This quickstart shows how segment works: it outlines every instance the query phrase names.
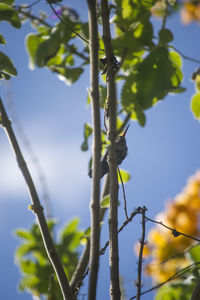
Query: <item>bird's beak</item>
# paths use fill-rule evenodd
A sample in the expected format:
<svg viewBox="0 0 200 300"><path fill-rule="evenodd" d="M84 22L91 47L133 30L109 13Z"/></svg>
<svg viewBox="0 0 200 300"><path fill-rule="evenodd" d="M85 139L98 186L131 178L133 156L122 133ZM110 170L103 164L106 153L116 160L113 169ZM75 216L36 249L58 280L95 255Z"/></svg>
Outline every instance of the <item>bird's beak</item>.
<svg viewBox="0 0 200 300"><path fill-rule="evenodd" d="M129 123L124 132L122 136L124 136L124 138L130 125L130 123Z"/></svg>

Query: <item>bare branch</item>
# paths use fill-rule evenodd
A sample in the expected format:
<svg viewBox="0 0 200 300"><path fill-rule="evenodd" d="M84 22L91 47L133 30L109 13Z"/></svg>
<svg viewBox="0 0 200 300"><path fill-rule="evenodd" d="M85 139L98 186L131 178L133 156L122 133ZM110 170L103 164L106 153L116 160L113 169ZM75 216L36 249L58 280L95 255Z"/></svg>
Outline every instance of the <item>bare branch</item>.
<svg viewBox="0 0 200 300"><path fill-rule="evenodd" d="M72 292L68 282L68 280L61 262L56 251L51 235L49 231L45 217L43 212L43 208L40 203L39 198L32 179L25 161L22 154L16 138L9 119L6 112L1 99L0 98L1 125L4 127L10 141L11 145L16 157L17 161L27 185L30 194L32 205L31 207L37 218L40 230L46 251L49 258L51 262L57 276L63 296L64 300L72 300Z"/></svg>
<svg viewBox="0 0 200 300"><path fill-rule="evenodd" d="M137 289L137 295L136 299L139 300L140 300L141 293L142 281L141 283L142 271L143 253L143 251L145 243L145 221L146 223L145 216L146 210L147 210L145 206L143 206L142 211L142 237L140 241L139 262L138 260L138 270L137 285L136 283Z"/></svg>

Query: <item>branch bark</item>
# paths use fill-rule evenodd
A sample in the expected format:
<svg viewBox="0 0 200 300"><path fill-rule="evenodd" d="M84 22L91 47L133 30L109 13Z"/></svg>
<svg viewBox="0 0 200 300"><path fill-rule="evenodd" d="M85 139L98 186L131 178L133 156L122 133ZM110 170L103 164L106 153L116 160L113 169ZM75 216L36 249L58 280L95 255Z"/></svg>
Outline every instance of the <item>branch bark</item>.
<svg viewBox="0 0 200 300"><path fill-rule="evenodd" d="M96 10L96 0L88 0L89 16L89 30L90 42L89 46L90 52L90 76L91 86L90 90L92 110L92 117L94 137L93 138L93 164L92 168L93 172L92 179L93 177L92 186L92 195L90 209L91 207L91 238L90 257L89 266L90 272L89 283L88 300L96 300L96 291L97 281L99 262L99 250L100 228L100 175L101 167L100 163L101 155L101 136L100 117L99 94L99 86L98 63L98 50L99 46L98 39L98 30Z"/></svg>
<svg viewBox="0 0 200 300"><path fill-rule="evenodd" d="M36 215L42 237L45 248L48 256L57 276L63 296L63 299L68 300L72 300L73 298L70 286L68 280L61 262L56 251L50 232L48 228L46 220L43 212L43 208L40 203L38 195L31 176L25 161L22 154L16 138L9 119L5 110L5 109L2 101L0 97L0 124L4 127L9 139L20 169L26 182L30 194L32 205L32 210Z"/></svg>
<svg viewBox="0 0 200 300"><path fill-rule="evenodd" d="M108 159L110 178L110 200L109 223L109 229L110 251L109 253L110 257L110 295L112 300L120 300L119 270L118 240L118 234L117 230L118 224L118 179L117 174L116 151L116 147L115 143L116 137L116 103L115 72L113 62L114 64L114 58L111 43L111 39L109 19L109 15L108 0L101 0L102 19L103 27L103 39L105 48L107 67L107 96L108 118L108 137L110 144L108 154Z"/></svg>

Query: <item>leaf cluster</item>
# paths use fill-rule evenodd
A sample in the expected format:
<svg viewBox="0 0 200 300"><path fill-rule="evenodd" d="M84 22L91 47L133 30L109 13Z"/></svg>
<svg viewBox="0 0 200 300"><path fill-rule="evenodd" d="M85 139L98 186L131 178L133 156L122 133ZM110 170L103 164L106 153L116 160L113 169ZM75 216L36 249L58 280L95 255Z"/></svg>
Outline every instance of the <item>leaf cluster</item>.
<svg viewBox="0 0 200 300"><path fill-rule="evenodd" d="M15 28L20 28L21 26L21 22L19 17L16 11L12 6L14 0L8 0L4 1L0 1L0 22L5 21ZM8 80L11 76L15 76L17 75L17 71L11 60L4 52L0 51L0 80L4 78ZM5 45L6 45L6 39L2 36L4 35L0 34L0 44Z"/></svg>
<svg viewBox="0 0 200 300"><path fill-rule="evenodd" d="M15 259L22 273L22 278L19 285L19 290L23 291L26 290L36 296L41 297L41 295L45 295L49 299L62 299L62 296L59 285L52 266L46 253L38 225L34 223L29 230L25 229L17 229L15 232L16 236L22 240L21 244L17 249L15 253ZM71 278L78 261L78 249L83 232L78 229L79 219L75 218L62 229L58 235L58 241L55 241L55 245L59 256L63 264L66 273L69 279ZM54 237L56 221L52 220L48 222L48 227Z"/></svg>

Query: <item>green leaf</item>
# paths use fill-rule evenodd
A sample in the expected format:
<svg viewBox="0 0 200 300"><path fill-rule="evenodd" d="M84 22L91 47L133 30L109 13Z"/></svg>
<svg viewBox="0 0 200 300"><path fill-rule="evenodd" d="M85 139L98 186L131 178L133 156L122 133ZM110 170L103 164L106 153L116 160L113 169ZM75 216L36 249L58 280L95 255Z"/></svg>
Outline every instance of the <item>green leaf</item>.
<svg viewBox="0 0 200 300"><path fill-rule="evenodd" d="M37 267L36 263L30 260L31 259L27 259L25 260L21 260L20 263L20 269L21 269L23 273L28 274L36 274L37 268Z"/></svg>
<svg viewBox="0 0 200 300"><path fill-rule="evenodd" d="M107 96L107 90L105 86L101 85L99 85L99 89L100 103L100 107L103 108L104 108Z"/></svg>
<svg viewBox="0 0 200 300"><path fill-rule="evenodd" d="M137 91L135 88L134 81L136 81L137 80L135 75L133 74L131 74L131 75L127 77L123 86L121 94L121 101L123 109L128 113L131 113L131 119L135 120L139 120L138 121L141 126L144 126L145 124L145 116L143 112L142 108L139 103L137 99L138 98L133 95L138 92Z"/></svg>
<svg viewBox="0 0 200 300"><path fill-rule="evenodd" d="M60 46L60 39L59 32L55 32L55 33L39 44L35 54L35 62L38 67L42 67L46 65L48 61L52 58L58 53Z"/></svg>
<svg viewBox="0 0 200 300"><path fill-rule="evenodd" d="M15 76L17 75L17 71L12 62L10 58L2 52L0 52L0 71L9 75Z"/></svg>
<svg viewBox="0 0 200 300"><path fill-rule="evenodd" d="M108 208L110 205L110 195L109 194L105 196L104 195L103 199L102 199L100 204L102 208Z"/></svg>
<svg viewBox="0 0 200 300"><path fill-rule="evenodd" d="M171 89L172 89L172 93L174 88L179 86L183 80L183 75L181 70L182 66L182 61L181 57L177 52L173 51L171 52L169 52L169 57L171 62L174 69L174 71L171 77L171 81L173 86ZM171 90L170 91L171 93Z"/></svg>
<svg viewBox="0 0 200 300"><path fill-rule="evenodd" d="M21 22L15 9L7 4L5 3L0 2L0 21L7 21L13 26L17 28L20 28L21 26Z"/></svg>
<svg viewBox="0 0 200 300"><path fill-rule="evenodd" d="M131 178L130 172L129 174L126 170L120 169L120 173L122 178L123 184L127 182L128 182ZM121 181L120 177L119 172L118 173L118 181L121 185Z"/></svg>
<svg viewBox="0 0 200 300"><path fill-rule="evenodd" d="M171 31L168 29L164 28L160 30L159 33L159 43L163 45L164 45L172 41L173 39L173 35Z"/></svg>
<svg viewBox="0 0 200 300"><path fill-rule="evenodd" d="M40 281L41 280L38 276L32 275L27 275L29 276L25 276L21 281L19 285L19 290L23 291L27 290L31 290L31 292Z"/></svg>
<svg viewBox="0 0 200 300"><path fill-rule="evenodd" d="M186 258L190 260L191 262L195 263L200 261L200 245L196 245L196 246L191 248L189 251L189 252L186 253Z"/></svg>
<svg viewBox="0 0 200 300"><path fill-rule="evenodd" d="M1 0L0 2L5 3L9 5L12 5L13 4L15 0Z"/></svg>
<svg viewBox="0 0 200 300"><path fill-rule="evenodd" d="M194 116L194 117L200 121L200 93L195 93L197 94L194 94L191 100L191 109Z"/></svg>
<svg viewBox="0 0 200 300"><path fill-rule="evenodd" d="M158 290L158 291L155 297L155 300L177 300L181 299L178 297L180 297L180 293L179 289L175 289L172 287L168 286L164 287L166 286L162 287Z"/></svg>
<svg viewBox="0 0 200 300"><path fill-rule="evenodd" d="M32 71L34 69L35 65L35 57L37 49L40 44L44 39L41 37L35 34L31 34L33 33L26 35L26 40L25 42L27 51L29 55L29 67Z"/></svg>
<svg viewBox="0 0 200 300"><path fill-rule="evenodd" d="M82 74L83 70L83 68L78 68L80 67L75 68L71 68L59 66L50 66L50 69L58 74L58 78L63 81L68 85L70 85L76 81L77 81L81 74Z"/></svg>
<svg viewBox="0 0 200 300"><path fill-rule="evenodd" d="M89 125L91 124L85 123L84 126L84 140L81 146L81 150L83 151L87 151L88 149L88 139L92 133L92 131L93 131L91 126Z"/></svg>
<svg viewBox="0 0 200 300"><path fill-rule="evenodd" d="M26 243L28 244L23 244L19 246L15 252L15 258L18 263L19 261L20 260L21 260L23 256L30 254L33 250L37 249L37 244L35 243Z"/></svg>
<svg viewBox="0 0 200 300"><path fill-rule="evenodd" d="M73 251L80 243L81 236L83 235L83 232L79 231L77 227L78 227L79 221L80 221L79 218L75 218L70 222L68 223L66 227L62 229L59 235L60 237L60 243L62 247L63 250L67 249Z"/></svg>
<svg viewBox="0 0 200 300"><path fill-rule="evenodd" d="M6 44L6 40L4 38L2 34L0 34L0 44L6 45L4 44Z"/></svg>
<svg viewBox="0 0 200 300"><path fill-rule="evenodd" d="M32 241L35 240L33 235L30 233L31 232L25 229L17 229L15 232L15 234L16 236L26 240Z"/></svg>

